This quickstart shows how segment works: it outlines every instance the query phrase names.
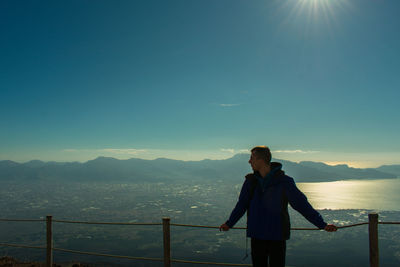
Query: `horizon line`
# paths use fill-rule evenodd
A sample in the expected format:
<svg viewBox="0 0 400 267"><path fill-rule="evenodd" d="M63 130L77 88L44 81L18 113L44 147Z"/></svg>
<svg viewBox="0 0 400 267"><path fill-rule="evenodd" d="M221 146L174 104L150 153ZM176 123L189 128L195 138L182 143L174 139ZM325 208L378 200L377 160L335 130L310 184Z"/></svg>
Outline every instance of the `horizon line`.
<svg viewBox="0 0 400 267"><path fill-rule="evenodd" d="M148 158L135 157L125 158L120 158L109 156L98 156L91 159L79 161L80 160L64 161L48 160L32 159L27 161L23 161L6 159L0 159L0 161L8 161L20 164L24 164L32 162L37 161L45 163L77 163L84 164L88 162L93 161L97 159L102 158L114 159L120 161L125 161L133 159L137 159L147 161L153 161L163 159L175 161L190 162L212 161L220 161L232 159L236 156L241 155L246 155L250 153L239 152L235 154L230 157L217 159L213 159L207 158L196 160L186 160L173 158L163 157L158 157L150 159ZM347 166L348 168L361 169L376 169L385 166L393 166L400 165L400 163L388 164L383 164L376 167L354 167L349 164L345 162L337 162L321 161L305 160L297 161L289 160L281 158L276 158L272 157L273 160L280 161L286 161L294 163L301 164L302 162L306 162L321 163L331 167L342 166Z"/></svg>

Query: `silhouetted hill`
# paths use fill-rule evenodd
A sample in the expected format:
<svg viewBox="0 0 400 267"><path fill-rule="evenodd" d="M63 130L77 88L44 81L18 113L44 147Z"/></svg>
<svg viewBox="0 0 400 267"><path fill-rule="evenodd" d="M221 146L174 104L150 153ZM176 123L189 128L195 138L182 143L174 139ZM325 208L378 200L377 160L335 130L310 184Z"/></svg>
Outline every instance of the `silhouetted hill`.
<svg viewBox="0 0 400 267"><path fill-rule="evenodd" d="M390 173L395 175L399 177L400 177L400 165L384 165L376 169L383 172L385 172Z"/></svg>
<svg viewBox="0 0 400 267"><path fill-rule="evenodd" d="M142 181L153 182L158 181L171 182L185 180L197 181L218 179L236 181L240 180L247 173L252 172L248 162L249 154L237 154L231 158L223 160L182 161L163 158L148 160L133 158L126 160L120 160L108 157L99 157L84 163L74 162L44 162L35 160L24 163L18 163L11 161L0 161L0 179L5 180L53 180L78 181L95 181L99 182L108 181L138 182ZM284 160L273 159L282 163L285 172L299 182L315 182L354 179L365 179L396 178L400 173L400 165L383 166L376 169L364 169L352 168L345 165L330 166L323 163L306 161L298 163Z"/></svg>
<svg viewBox="0 0 400 267"><path fill-rule="evenodd" d="M299 163L299 165L308 167L313 169L318 170L324 173L329 177L335 176L339 176L343 179L361 179L370 178L370 179L383 177L382 176L384 172L386 176L392 174L393 178L398 176L391 173L385 172L370 168L363 169L350 167L346 164L342 164L333 166L318 162L304 161ZM391 176L387 178L392 178Z"/></svg>

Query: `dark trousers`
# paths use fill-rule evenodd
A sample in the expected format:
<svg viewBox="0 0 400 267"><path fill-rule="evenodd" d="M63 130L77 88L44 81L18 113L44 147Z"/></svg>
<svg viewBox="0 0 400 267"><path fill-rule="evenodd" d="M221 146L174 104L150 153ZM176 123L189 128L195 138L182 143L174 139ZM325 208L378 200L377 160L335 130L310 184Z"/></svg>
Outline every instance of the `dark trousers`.
<svg viewBox="0 0 400 267"><path fill-rule="evenodd" d="M251 238L251 250L252 262L254 267L285 267L286 245L286 240L262 240Z"/></svg>

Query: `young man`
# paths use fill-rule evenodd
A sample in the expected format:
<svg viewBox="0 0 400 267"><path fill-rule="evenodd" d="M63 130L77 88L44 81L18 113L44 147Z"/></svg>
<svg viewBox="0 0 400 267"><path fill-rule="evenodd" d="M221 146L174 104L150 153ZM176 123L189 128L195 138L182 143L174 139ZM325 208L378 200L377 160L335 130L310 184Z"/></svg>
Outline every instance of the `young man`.
<svg viewBox="0 0 400 267"><path fill-rule="evenodd" d="M239 199L228 220L220 226L220 230L227 231L234 226L247 210L248 215L247 226L247 236L251 238L251 253L253 266L258 267L285 267L286 242L290 236L290 221L288 211L288 203L305 217L309 221L320 229L332 232L337 230L337 226L325 223L322 217L310 204L305 196L296 186L292 178L284 174L281 163L271 162L271 153L268 147L264 146L256 146L251 151L251 156L249 162L254 172L247 175L240 193Z"/></svg>

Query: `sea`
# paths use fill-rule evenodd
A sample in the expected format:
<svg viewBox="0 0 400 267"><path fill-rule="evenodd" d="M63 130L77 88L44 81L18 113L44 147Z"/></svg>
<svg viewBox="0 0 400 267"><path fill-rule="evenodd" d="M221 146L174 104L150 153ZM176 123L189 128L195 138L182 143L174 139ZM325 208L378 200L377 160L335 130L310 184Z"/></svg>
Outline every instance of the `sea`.
<svg viewBox="0 0 400 267"><path fill-rule="evenodd" d="M317 209L364 209L380 211L400 211L400 178L395 179L358 180L349 180L329 182L309 183L298 183L297 185L299 188L308 198L313 207Z"/></svg>

